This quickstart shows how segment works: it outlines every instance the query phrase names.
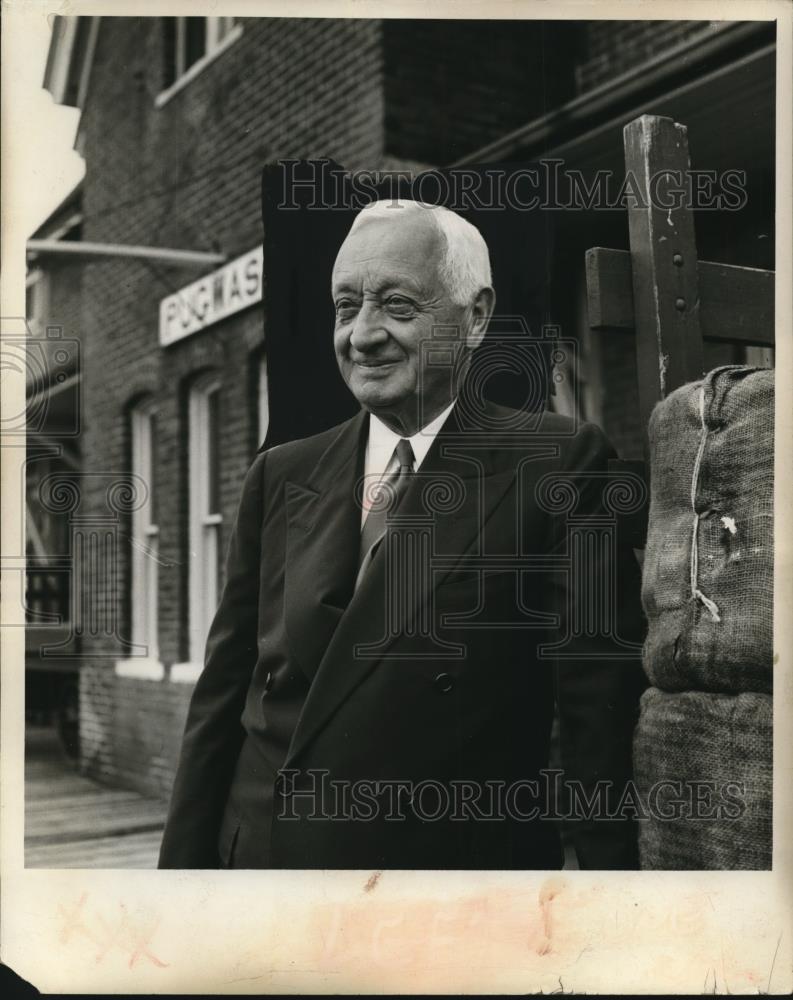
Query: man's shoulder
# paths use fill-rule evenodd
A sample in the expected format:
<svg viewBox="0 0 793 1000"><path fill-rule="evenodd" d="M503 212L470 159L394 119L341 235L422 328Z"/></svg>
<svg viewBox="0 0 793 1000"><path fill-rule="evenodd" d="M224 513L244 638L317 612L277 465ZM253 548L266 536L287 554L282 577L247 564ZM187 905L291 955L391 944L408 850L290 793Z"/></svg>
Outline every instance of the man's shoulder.
<svg viewBox="0 0 793 1000"><path fill-rule="evenodd" d="M361 418L359 414L330 428L313 435L265 448L264 445L259 451L259 456L265 460L270 471L282 471L314 465L325 452Z"/></svg>
<svg viewBox="0 0 793 1000"><path fill-rule="evenodd" d="M495 417L497 423L507 427L514 427L523 431L545 434L554 434L570 436L575 434L581 423L574 418L546 409L521 410L499 404L488 402L486 410L489 417Z"/></svg>
<svg viewBox="0 0 793 1000"><path fill-rule="evenodd" d="M495 437L508 437L513 434L517 439L529 442L535 437L553 439L558 442L593 441L608 443L604 432L594 423L546 409L521 410L488 401L485 409L486 425Z"/></svg>
<svg viewBox="0 0 793 1000"><path fill-rule="evenodd" d="M538 447L552 467L563 471L607 469L610 459L616 457L616 452L602 429L594 423L546 409L530 411L524 411L488 402L486 409L486 420L479 425L486 436L492 440L492 460L497 465L513 466L524 458L531 456L533 462L538 459Z"/></svg>

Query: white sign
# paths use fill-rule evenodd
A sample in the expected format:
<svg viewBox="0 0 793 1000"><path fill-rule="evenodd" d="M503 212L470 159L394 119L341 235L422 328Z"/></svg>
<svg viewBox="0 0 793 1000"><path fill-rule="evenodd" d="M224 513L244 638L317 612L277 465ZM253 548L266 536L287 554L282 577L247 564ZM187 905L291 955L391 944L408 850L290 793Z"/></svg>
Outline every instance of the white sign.
<svg viewBox="0 0 793 1000"><path fill-rule="evenodd" d="M262 300L262 274L263 252L260 245L252 250L211 273L161 300L159 318L159 344L164 347L201 330Z"/></svg>

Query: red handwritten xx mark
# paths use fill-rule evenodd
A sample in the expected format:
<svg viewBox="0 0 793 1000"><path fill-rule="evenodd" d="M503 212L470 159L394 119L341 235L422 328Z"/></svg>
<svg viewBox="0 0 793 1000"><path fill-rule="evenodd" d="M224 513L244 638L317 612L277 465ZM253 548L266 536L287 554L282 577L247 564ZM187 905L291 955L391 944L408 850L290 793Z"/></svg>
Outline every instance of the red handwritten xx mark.
<svg viewBox="0 0 793 1000"><path fill-rule="evenodd" d="M129 954L129 969L141 958L146 958L154 965L161 968L167 967L167 963L158 958L150 949L150 942L159 924L159 918L145 927L137 926L130 918L125 905L119 902L122 917L116 922L108 922L102 915L95 913L93 917L93 927L86 922L85 905L87 901L87 893L83 893L76 905L68 911L60 904L58 908L64 919L64 924L61 930L60 939L63 944L68 943L72 933L76 932L87 938L98 949L94 959L98 964L114 947Z"/></svg>
<svg viewBox="0 0 793 1000"><path fill-rule="evenodd" d="M125 908L122 903L123 919L129 931L131 939L135 942L128 964L131 969L140 957L148 958L156 967L165 968L168 963L163 962L149 950L148 946L160 922L159 918L154 921L147 930L143 931L136 929L129 923Z"/></svg>
<svg viewBox="0 0 793 1000"><path fill-rule="evenodd" d="M94 939L86 927L79 918L87 899L87 893L83 893L75 906L68 913L60 903L58 910L64 918L64 924L61 930L60 939L62 943L66 944L71 936L72 931L79 932L93 941Z"/></svg>
<svg viewBox="0 0 793 1000"><path fill-rule="evenodd" d="M536 952L539 956L547 954L551 951L552 945L553 927L551 911L551 903L564 889L566 885L565 880L552 878L545 881L540 889L539 902L541 913L543 930L535 947Z"/></svg>

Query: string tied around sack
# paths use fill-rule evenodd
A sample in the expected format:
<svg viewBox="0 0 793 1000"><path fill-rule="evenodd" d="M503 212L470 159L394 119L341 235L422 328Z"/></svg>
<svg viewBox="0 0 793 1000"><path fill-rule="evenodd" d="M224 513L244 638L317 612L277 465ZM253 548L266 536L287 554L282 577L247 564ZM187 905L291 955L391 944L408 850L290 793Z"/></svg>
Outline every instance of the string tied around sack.
<svg viewBox="0 0 793 1000"><path fill-rule="evenodd" d="M708 429L705 418L705 387L704 382L700 389L699 400L699 408L702 431L699 445L693 468L691 491L691 502L694 515L690 565L690 586L692 598L701 602L709 612L714 622L721 622L719 607L698 588L698 534L700 515L696 508L696 496L700 470L708 435Z"/></svg>

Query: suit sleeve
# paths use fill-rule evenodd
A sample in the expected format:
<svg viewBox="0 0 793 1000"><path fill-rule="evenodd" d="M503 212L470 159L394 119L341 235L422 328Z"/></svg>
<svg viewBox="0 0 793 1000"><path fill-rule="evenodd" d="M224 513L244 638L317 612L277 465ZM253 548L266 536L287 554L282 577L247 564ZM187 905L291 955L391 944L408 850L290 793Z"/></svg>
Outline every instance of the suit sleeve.
<svg viewBox="0 0 793 1000"><path fill-rule="evenodd" d="M561 758L565 786L579 791L578 801L569 797L566 805L573 812L568 827L581 869L637 869L638 865L636 810L632 809L632 738L638 715L639 698L647 683L642 670L640 647L645 635L645 623L640 601L641 572L629 542L621 536L618 517L610 516L615 538L607 544L604 526L610 519L603 498L609 459L617 456L603 433L592 424L584 424L563 454L561 471L565 479L574 483L579 499L573 512L577 542L571 542L572 518L555 517L551 535L553 552L565 552L576 568L570 573L554 573L548 595L550 609L561 621L557 638L568 637L553 657ZM587 815L586 802L604 803L603 815ZM619 818L613 818L621 802L625 806Z"/></svg>
<svg viewBox="0 0 793 1000"><path fill-rule="evenodd" d="M246 474L227 552L225 585L207 639L203 669L193 693L186 722L181 751L159 857L159 868L218 868L217 838L233 772L245 734L240 720L257 656L258 608L265 453L259 453Z"/></svg>

